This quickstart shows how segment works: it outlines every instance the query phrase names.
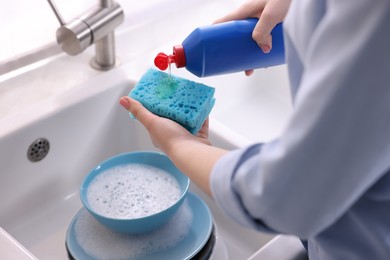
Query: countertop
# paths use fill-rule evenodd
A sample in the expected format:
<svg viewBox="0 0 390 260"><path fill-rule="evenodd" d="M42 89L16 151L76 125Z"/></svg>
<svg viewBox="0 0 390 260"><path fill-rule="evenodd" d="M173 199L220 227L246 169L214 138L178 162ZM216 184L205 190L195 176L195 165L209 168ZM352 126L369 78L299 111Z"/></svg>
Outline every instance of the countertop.
<svg viewBox="0 0 390 260"><path fill-rule="evenodd" d="M19 243L10 235L0 227L0 251L1 259L6 260L38 260L32 254Z"/></svg>

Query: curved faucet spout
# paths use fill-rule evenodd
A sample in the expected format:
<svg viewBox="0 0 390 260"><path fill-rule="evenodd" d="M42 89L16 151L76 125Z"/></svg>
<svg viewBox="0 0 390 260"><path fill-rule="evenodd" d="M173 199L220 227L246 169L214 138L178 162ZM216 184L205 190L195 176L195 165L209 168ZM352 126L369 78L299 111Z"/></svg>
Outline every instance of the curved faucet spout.
<svg viewBox="0 0 390 260"><path fill-rule="evenodd" d="M74 19L70 22L66 23L60 14L57 8L52 0L48 0L49 3L61 26L56 33L57 41L63 51L70 55L76 55L83 52L86 48L95 43L96 49L96 54L91 63L92 67L99 70L108 70L116 65L115 48L114 29L122 23L124 19L124 14L122 9L119 4L111 0L100 0L99 5L88 11L83 15Z"/></svg>

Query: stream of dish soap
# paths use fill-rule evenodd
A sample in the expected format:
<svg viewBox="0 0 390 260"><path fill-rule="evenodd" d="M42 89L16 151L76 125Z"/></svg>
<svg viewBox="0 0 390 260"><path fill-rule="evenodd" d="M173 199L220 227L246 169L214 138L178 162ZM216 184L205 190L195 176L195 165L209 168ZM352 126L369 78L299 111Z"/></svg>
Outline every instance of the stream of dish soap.
<svg viewBox="0 0 390 260"><path fill-rule="evenodd" d="M159 84L156 90L157 96L162 99L168 98L170 96L175 92L178 86L178 82L172 74L171 71L171 64L169 64L168 69L169 67L168 73L163 73L160 79Z"/></svg>

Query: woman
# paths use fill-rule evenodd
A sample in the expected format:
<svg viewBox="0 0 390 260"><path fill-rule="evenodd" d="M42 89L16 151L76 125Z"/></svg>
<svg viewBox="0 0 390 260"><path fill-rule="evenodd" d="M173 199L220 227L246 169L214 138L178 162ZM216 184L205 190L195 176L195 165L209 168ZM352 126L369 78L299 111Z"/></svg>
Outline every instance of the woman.
<svg viewBox="0 0 390 260"><path fill-rule="evenodd" d="M273 47L269 32L278 23L284 20L286 57L294 106L294 111L280 138L269 143L257 144L230 152L210 145L207 138L208 120L197 136L193 136L176 123L153 115L134 100L124 97L120 101L121 105L131 112L146 127L155 145L170 157L176 165L216 201L219 206L237 223L262 231L292 234L308 241L309 259L390 259L390 50L390 0L301 1L277 0L252 0L217 22L258 16L259 22L252 35L265 53Z"/></svg>

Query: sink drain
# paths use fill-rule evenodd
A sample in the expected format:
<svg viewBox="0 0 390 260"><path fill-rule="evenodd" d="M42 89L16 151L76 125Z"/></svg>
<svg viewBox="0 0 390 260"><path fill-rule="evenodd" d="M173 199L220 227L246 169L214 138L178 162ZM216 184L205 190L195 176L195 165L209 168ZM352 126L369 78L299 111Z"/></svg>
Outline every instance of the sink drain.
<svg viewBox="0 0 390 260"><path fill-rule="evenodd" d="M27 153L28 159L32 162L37 162L45 158L48 153L50 148L50 144L48 140L44 138L37 138L29 147Z"/></svg>

